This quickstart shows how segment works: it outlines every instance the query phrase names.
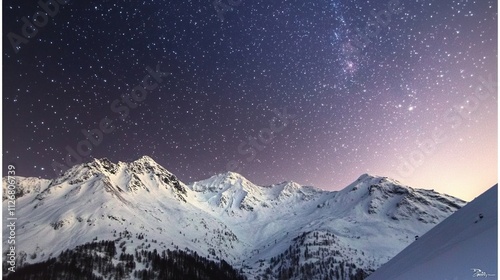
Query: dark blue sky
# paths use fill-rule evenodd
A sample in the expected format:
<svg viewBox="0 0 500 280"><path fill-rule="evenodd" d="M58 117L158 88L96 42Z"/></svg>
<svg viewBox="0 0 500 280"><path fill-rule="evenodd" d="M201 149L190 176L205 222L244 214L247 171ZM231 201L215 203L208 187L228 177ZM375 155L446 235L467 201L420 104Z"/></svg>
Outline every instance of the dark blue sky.
<svg viewBox="0 0 500 280"><path fill-rule="evenodd" d="M94 157L107 157L113 161L131 161L143 155L149 155L185 182L202 179L229 169L237 171L259 185L291 180L327 189L339 189L366 172L393 177L412 186L434 188L469 200L497 181L497 1L313 1L189 1L80 1L48 6L49 16L37 2L3 1L3 64L4 164L16 164L19 176L55 177L54 166L60 169ZM38 11L37 34L28 26L23 37L23 16L33 25L33 15ZM103 137L88 140L82 129ZM129 93L135 88L138 94L134 100ZM19 44L16 54L13 44Z"/></svg>

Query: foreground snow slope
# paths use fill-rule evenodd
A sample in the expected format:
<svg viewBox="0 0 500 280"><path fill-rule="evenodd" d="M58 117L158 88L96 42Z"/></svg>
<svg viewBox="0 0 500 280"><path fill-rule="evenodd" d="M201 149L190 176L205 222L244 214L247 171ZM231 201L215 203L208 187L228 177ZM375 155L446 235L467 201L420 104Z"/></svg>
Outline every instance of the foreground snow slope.
<svg viewBox="0 0 500 280"><path fill-rule="evenodd" d="M475 277L497 279L498 273L497 238L498 234L497 227L497 185L494 186L425 234L380 268L367 279L372 280L385 280L390 279L394 280L449 279L471 279Z"/></svg>

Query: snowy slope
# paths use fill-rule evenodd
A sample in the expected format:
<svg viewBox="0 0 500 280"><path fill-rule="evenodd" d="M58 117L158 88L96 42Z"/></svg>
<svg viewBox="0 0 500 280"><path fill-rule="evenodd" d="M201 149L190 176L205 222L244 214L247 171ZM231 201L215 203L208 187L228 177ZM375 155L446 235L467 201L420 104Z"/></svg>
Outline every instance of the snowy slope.
<svg viewBox="0 0 500 280"><path fill-rule="evenodd" d="M234 259L230 252L235 241L232 237L231 231L221 222L206 215L197 208L186 202L190 190L172 174L146 156L134 162L114 164L105 159L98 160L72 168L62 176L53 180L44 188L34 188L17 199L17 239L19 254L24 257L19 261L33 263L58 254L63 250L95 240L115 240L120 234L134 237L141 233L151 239L163 241L156 245L159 249L166 249L173 241L177 246L200 249L205 252L218 250L221 256L229 260ZM224 235L225 241L221 243L219 235ZM130 242L130 247L137 247ZM6 200L3 204L5 212Z"/></svg>
<svg viewBox="0 0 500 280"><path fill-rule="evenodd" d="M246 273L250 279L266 274L274 278L286 272L289 279L301 279L307 265L307 279L321 279L335 271L349 277L359 269L368 272L373 271L414 241L414 236L423 234L465 204L461 200L429 190L414 189L391 179L365 174L341 191L333 192L300 185L294 182L285 182L269 186L257 186L239 174L229 172L187 185L178 180L175 175L146 156L129 163L113 163L106 159L96 159L91 162L73 167L60 177L50 180L17 177L19 187L17 203L17 240L20 264L38 262L87 242L99 240L118 240L128 253L138 249L162 250L179 248L189 250L216 260L221 258ZM4 213L7 206L5 196L3 201ZM4 243L5 241L7 229L3 228ZM4 193L7 184L3 178Z"/></svg>
<svg viewBox="0 0 500 280"><path fill-rule="evenodd" d="M399 279L403 280L438 279L472 279L473 277L497 279L498 273L497 238L498 234L497 227L497 191L498 187L497 184L445 220L420 238L371 275L368 279L373 280ZM481 213L483 218L478 217Z"/></svg>

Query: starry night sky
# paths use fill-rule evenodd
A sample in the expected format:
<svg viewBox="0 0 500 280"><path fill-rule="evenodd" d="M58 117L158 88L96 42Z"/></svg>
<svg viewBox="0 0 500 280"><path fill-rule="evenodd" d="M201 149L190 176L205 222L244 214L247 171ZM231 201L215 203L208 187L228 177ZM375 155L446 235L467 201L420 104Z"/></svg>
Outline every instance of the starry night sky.
<svg viewBox="0 0 500 280"><path fill-rule="evenodd" d="M232 169L255 183L265 185L289 180L330 190L341 189L364 173L388 176L414 187L431 188L470 200L497 182L497 2L492 0L447 0L373 1L321 0L308 2L295 0L112 1L73 1L60 5L44 26L39 13L38 31L15 51L9 40L13 33L22 36L23 16L32 21L34 13L41 10L36 1L3 0L3 165L16 164L17 175L55 178L54 163L65 164L69 148L75 150L85 139L82 130L95 131L105 119L115 130L103 134L89 152L83 148L82 161L103 157L115 161L131 161L147 154L187 183ZM125 97L134 87L143 85L143 77L156 70L162 72L144 83L151 88L137 102Z"/></svg>

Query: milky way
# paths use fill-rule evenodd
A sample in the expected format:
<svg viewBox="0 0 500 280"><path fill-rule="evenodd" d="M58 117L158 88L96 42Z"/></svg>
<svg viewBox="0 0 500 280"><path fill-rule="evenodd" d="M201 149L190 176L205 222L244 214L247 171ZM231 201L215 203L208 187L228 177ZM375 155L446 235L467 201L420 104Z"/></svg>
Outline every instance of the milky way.
<svg viewBox="0 0 500 280"><path fill-rule="evenodd" d="M497 1L316 1L309 3L302 1L79 1L47 6L49 16L39 4L4 0L4 91L4 164L16 164L18 175L49 177L76 163L102 157L115 161L130 161L147 154L187 183L229 170L237 171L256 183L264 185L289 180L328 189L339 189L366 172L393 177L412 186L434 188L470 199L496 181L497 127ZM136 87L144 89L138 101L126 96ZM32 26L25 31L31 38L22 35L25 22L39 26L35 35Z"/></svg>

